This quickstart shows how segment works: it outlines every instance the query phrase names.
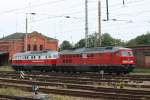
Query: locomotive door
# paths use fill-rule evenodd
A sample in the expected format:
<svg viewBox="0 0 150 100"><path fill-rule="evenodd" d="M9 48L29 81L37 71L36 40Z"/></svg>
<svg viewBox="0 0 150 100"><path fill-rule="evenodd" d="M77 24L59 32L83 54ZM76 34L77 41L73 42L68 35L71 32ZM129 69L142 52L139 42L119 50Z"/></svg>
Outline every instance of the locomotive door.
<svg viewBox="0 0 150 100"><path fill-rule="evenodd" d="M82 64L86 65L87 63L87 54L82 54Z"/></svg>
<svg viewBox="0 0 150 100"><path fill-rule="evenodd" d="M105 53L103 59L103 63L106 64L111 64L113 59L112 58L112 53Z"/></svg>

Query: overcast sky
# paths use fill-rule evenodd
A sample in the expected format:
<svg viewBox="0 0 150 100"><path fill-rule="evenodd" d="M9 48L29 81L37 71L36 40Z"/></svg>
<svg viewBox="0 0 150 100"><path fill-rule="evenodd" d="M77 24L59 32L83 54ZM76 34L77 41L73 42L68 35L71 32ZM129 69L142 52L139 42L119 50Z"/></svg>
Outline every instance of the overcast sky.
<svg viewBox="0 0 150 100"><path fill-rule="evenodd" d="M82 38L86 37L85 36L84 26L85 24L84 18L85 18L84 10L85 6L85 0L0 0L0 37L6 36L13 33L17 32L21 32L25 33L25 23L26 13L36 13L36 15L32 15L28 14L28 32L37 31L45 35L53 38L57 38L60 42L60 43L64 40L68 40L74 43L75 43ZM102 33L110 33L114 38L118 38L126 41L144 33L145 33L150 30L150 10L149 3L150 5L150 0L123 0L125 1L125 5L123 6L122 0L107 0L109 1L109 5L110 21L102 21ZM89 9L89 34L91 34L98 31L97 30L98 20L97 21L98 16L97 11L97 4L98 0L87 0L90 2L88 3ZM102 10L102 19L106 19L106 3L105 5L106 0L101 0ZM66 18L63 16L69 16L72 18ZM116 19L119 21L114 21L110 19Z"/></svg>

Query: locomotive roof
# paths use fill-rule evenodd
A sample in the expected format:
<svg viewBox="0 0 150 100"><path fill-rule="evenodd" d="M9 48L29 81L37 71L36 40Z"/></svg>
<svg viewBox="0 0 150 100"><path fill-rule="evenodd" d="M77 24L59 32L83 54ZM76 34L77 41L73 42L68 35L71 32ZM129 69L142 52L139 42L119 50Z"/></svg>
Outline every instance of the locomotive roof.
<svg viewBox="0 0 150 100"><path fill-rule="evenodd" d="M59 53L57 51L49 50L47 51L31 51L18 53L14 54L17 56L28 56L41 55L45 55Z"/></svg>
<svg viewBox="0 0 150 100"><path fill-rule="evenodd" d="M96 53L109 52L113 52L117 51L121 49L128 50L132 50L130 48L118 47L95 47L93 48L81 48L73 50L64 50L59 53L62 54L72 54L85 53Z"/></svg>

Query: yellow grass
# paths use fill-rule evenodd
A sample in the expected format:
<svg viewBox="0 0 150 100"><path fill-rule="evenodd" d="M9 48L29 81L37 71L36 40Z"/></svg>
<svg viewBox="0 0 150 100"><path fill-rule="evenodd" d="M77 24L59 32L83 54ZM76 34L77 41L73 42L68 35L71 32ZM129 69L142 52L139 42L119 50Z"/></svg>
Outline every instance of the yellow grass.
<svg viewBox="0 0 150 100"><path fill-rule="evenodd" d="M51 100L105 100L103 99L99 99L89 98L75 97L71 96L67 96L55 95L51 95L48 97L52 98L49 100L53 99Z"/></svg>
<svg viewBox="0 0 150 100"><path fill-rule="evenodd" d="M10 66L0 66L0 71L14 71L14 69Z"/></svg>
<svg viewBox="0 0 150 100"><path fill-rule="evenodd" d="M6 95L19 96L27 96L25 95L29 96L30 94L30 93L22 91L22 90L14 88L8 87L10 88L0 88L0 94L2 95Z"/></svg>

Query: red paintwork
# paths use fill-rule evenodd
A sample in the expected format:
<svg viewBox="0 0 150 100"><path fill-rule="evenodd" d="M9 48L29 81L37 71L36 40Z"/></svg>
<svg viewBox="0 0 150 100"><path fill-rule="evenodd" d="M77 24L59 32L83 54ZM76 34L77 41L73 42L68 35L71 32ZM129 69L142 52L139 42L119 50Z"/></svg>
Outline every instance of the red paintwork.
<svg viewBox="0 0 150 100"><path fill-rule="evenodd" d="M92 64L96 65L101 64L118 65L131 64L131 65L135 64L135 59L133 55L131 56L121 56L121 52L123 51L132 52L131 50L120 50L116 52L109 52L97 53L93 53L87 54L87 58L85 58L81 57L81 54L61 54L60 56L59 63L64 64L88 64L91 65L89 64L93 65ZM88 56L88 55L92 55L93 56ZM126 63L125 61L126 59Z"/></svg>
<svg viewBox="0 0 150 100"><path fill-rule="evenodd" d="M31 60L12 60L12 64L15 65L19 65L23 64L28 65L38 65L38 64L42 65L43 63L43 65L47 64L51 65L52 64L57 64L58 63L57 59L45 59L35 60L31 59L33 60L29 59Z"/></svg>

